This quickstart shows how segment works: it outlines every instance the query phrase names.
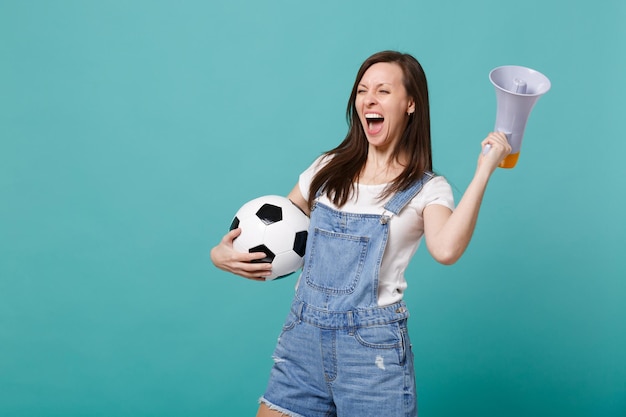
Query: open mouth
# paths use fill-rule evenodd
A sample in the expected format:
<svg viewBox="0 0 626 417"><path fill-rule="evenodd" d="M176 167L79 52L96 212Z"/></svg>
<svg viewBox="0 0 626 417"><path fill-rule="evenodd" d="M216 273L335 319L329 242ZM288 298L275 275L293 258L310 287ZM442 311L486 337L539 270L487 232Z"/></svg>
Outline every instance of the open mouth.
<svg viewBox="0 0 626 417"><path fill-rule="evenodd" d="M384 121L384 117L378 113L366 113L365 116L366 122L367 120L368 133L375 134L379 133L382 129Z"/></svg>

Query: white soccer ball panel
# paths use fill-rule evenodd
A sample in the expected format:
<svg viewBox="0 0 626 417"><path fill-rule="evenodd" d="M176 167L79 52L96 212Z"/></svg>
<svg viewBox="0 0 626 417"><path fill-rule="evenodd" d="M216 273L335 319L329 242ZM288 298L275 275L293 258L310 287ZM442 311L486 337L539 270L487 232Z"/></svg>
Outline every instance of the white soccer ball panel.
<svg viewBox="0 0 626 417"><path fill-rule="evenodd" d="M288 199L289 205L284 205L283 212L283 216L285 221L289 222L296 231L304 231L308 230L310 220L308 216L293 203Z"/></svg>
<svg viewBox="0 0 626 417"><path fill-rule="evenodd" d="M272 224L268 226L264 237L264 244L277 255L281 253L293 250L295 236L295 232L290 222L284 220L280 222Z"/></svg>
<svg viewBox="0 0 626 417"><path fill-rule="evenodd" d="M249 249L263 244L264 240L265 232L268 226L267 226L254 215L241 219L239 225L241 229L241 234L234 240L233 245L236 250L240 252L249 252Z"/></svg>
<svg viewBox="0 0 626 417"><path fill-rule="evenodd" d="M284 253L277 254L272 263L272 274L265 279L267 280L272 280L279 277L295 272L303 266L304 259L294 252L293 251L283 252Z"/></svg>

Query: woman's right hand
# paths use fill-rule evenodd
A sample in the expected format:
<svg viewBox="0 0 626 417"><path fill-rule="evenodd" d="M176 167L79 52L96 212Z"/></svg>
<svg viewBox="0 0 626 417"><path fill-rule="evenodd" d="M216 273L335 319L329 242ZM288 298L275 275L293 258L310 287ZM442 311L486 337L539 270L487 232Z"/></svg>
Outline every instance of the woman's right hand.
<svg viewBox="0 0 626 417"><path fill-rule="evenodd" d="M232 230L223 237L219 244L212 248L211 253L211 259L215 266L225 271L250 279L260 281L265 281L265 278L271 274L272 264L267 262L259 263L252 262L265 258L265 254L261 252L247 253L237 252L233 246L233 242L241 233L241 229L237 228Z"/></svg>

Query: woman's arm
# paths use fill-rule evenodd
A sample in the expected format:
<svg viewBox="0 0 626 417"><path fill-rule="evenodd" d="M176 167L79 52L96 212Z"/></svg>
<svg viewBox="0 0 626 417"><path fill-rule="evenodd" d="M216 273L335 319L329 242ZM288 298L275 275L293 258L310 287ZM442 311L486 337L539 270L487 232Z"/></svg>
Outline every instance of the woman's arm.
<svg viewBox="0 0 626 417"><path fill-rule="evenodd" d="M309 207L308 202L303 196L301 192L298 183L289 194L288 198L296 205L308 216L310 216L310 211Z"/></svg>
<svg viewBox="0 0 626 417"><path fill-rule="evenodd" d="M267 255L262 252L245 253L237 252L233 247L233 240L241 234L241 228L236 228L227 233L216 246L212 248L210 253L213 264L220 269L253 280L264 281L266 277L271 274L271 263L255 263L251 261L262 259Z"/></svg>
<svg viewBox="0 0 626 417"><path fill-rule="evenodd" d="M483 149L488 143L491 148L486 154L481 153L478 160L478 165L474 176L454 212L443 206L434 204L426 207L423 212L424 220L424 231L427 247L434 259L443 264L449 265L455 263L462 255L468 246L475 228L481 203L489 180L493 172L503 159L512 151L504 134L499 132L492 132L482 142Z"/></svg>

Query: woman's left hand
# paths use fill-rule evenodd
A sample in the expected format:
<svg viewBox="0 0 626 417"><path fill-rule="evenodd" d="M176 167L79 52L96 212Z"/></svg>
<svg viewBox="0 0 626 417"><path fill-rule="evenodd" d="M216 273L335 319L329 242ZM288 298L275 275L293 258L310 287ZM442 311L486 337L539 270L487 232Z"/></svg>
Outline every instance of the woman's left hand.
<svg viewBox="0 0 626 417"><path fill-rule="evenodd" d="M490 175L503 160L506 156L510 154L512 149L505 134L501 132L491 132L481 143L483 151L482 150L478 160L478 167L488 169ZM488 147L488 151L484 150Z"/></svg>

